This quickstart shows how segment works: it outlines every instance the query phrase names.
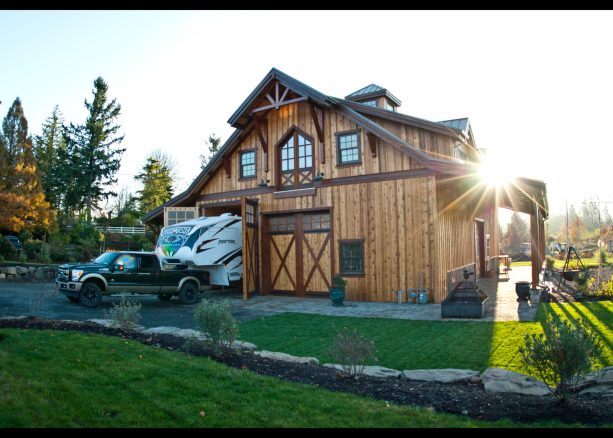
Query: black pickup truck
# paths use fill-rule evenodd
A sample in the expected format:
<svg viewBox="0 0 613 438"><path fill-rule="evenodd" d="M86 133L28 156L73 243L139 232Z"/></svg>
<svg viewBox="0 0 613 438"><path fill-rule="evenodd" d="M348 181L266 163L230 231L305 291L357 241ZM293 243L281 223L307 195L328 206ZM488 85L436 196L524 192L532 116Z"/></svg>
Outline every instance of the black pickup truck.
<svg viewBox="0 0 613 438"><path fill-rule="evenodd" d="M77 302L87 307L97 307L103 295L109 295L119 293L157 294L161 300L170 300L173 295L178 295L179 302L189 304L196 302L205 286L209 285L209 275L207 271L189 269L184 265L174 265L163 268L160 260L154 252L129 252L107 252L88 263L66 264L60 266L56 280L56 285L59 291L67 296L70 301Z"/></svg>

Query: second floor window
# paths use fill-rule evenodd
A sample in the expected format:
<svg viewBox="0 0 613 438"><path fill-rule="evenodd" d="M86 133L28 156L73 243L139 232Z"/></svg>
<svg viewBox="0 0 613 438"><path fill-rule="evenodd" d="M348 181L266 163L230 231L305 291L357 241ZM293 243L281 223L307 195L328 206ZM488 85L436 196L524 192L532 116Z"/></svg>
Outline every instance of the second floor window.
<svg viewBox="0 0 613 438"><path fill-rule="evenodd" d="M352 132L354 133L340 134L337 137L337 155L338 157L337 162L339 165L359 163L361 162L359 136L358 132Z"/></svg>
<svg viewBox="0 0 613 438"><path fill-rule="evenodd" d="M303 134L297 130L294 130L284 143L279 146L278 153L278 159L280 174L280 179L279 190L285 190L298 189L303 188L312 187L313 173L313 156L312 139Z"/></svg>
<svg viewBox="0 0 613 438"><path fill-rule="evenodd" d="M256 176L255 155L255 151L245 151L240 154L240 178L244 179L245 178L251 178Z"/></svg>

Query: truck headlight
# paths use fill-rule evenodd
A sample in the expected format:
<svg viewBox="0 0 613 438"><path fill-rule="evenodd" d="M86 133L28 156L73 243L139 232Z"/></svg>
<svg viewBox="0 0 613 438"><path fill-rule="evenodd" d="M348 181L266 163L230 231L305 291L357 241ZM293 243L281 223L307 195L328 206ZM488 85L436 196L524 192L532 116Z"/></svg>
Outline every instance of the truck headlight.
<svg viewBox="0 0 613 438"><path fill-rule="evenodd" d="M81 276L82 276L84 271L82 270L72 270L71 273L71 281L78 281Z"/></svg>

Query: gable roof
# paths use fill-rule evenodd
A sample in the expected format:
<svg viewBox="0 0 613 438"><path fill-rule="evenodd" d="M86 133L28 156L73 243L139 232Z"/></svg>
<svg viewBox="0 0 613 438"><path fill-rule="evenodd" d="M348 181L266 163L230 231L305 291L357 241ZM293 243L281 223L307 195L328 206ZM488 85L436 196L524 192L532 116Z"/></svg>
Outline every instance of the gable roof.
<svg viewBox="0 0 613 438"><path fill-rule="evenodd" d="M243 128L249 123L249 116L251 112L260 100L262 94L268 91L276 81L298 94L323 107L327 107L336 102L335 98L326 95L282 72L273 67L270 71L232 115L228 120L228 123L235 128Z"/></svg>
<svg viewBox="0 0 613 438"><path fill-rule="evenodd" d="M468 118L456 119L439 122L433 122L396 112L368 106L352 101L326 95L276 69L272 68L264 78L233 114L228 121L233 127L237 128L188 188L183 192L145 215L141 220L148 221L162 213L165 207L193 202L208 180L221 165L223 158L251 132L252 111L262 109L256 106L262 102L264 95L271 101L278 99L279 89L276 89L277 94L274 99L269 94L277 84L281 84L293 93L302 97L294 101L304 100L312 102L322 107L335 109L363 128L366 132L374 135L391 145L400 149L414 159L435 172L452 175L465 175L478 171L477 166L470 163L461 164L453 161L430 156L419 148L405 141L366 116L367 115L391 120L446 135L461 141L472 139L472 132ZM366 95L388 91L374 83L353 93L346 98ZM534 180L538 187L544 194L544 183ZM290 103L281 98L277 105ZM533 180L523 179L525 183Z"/></svg>
<svg viewBox="0 0 613 438"><path fill-rule="evenodd" d="M462 132L465 133L469 125L469 119L467 118L459 118L461 119L456 119L441 121L437 123L439 123Z"/></svg>
<svg viewBox="0 0 613 438"><path fill-rule="evenodd" d="M385 88L373 83L346 96L345 100L362 101L369 99L367 98L372 98L382 96L386 96L399 107L401 105L401 101Z"/></svg>

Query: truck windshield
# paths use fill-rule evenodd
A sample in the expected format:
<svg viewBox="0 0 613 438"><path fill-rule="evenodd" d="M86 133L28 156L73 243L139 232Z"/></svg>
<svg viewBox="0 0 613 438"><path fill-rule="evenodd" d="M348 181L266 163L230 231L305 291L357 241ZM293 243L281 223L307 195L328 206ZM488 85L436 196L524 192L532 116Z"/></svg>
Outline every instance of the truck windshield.
<svg viewBox="0 0 613 438"><path fill-rule="evenodd" d="M107 252L94 259L93 261L94 263L106 265L110 264L112 260L113 260L117 257L118 253L114 252Z"/></svg>

